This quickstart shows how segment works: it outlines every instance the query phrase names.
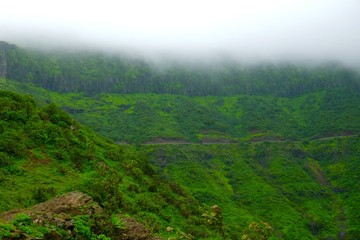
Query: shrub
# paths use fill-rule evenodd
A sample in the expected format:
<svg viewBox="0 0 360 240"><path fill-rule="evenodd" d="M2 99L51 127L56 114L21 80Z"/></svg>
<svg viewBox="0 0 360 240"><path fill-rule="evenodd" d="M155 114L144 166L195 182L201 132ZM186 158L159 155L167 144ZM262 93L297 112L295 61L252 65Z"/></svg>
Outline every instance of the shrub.
<svg viewBox="0 0 360 240"><path fill-rule="evenodd" d="M12 161L10 156L5 152L0 152L0 168L3 167L8 166L10 165Z"/></svg>
<svg viewBox="0 0 360 240"><path fill-rule="evenodd" d="M206 219L207 223L215 229L223 236L224 236L224 228L223 224L222 209L217 205L215 205L211 207L210 211L205 212L202 216Z"/></svg>
<svg viewBox="0 0 360 240"><path fill-rule="evenodd" d="M78 239L82 237L85 239L91 239L92 234L89 222L89 216L87 215L81 215L83 216L78 216L74 217L74 232L77 236L77 240Z"/></svg>
<svg viewBox="0 0 360 240"><path fill-rule="evenodd" d="M11 237L11 232L15 229L13 228L15 227L10 224L5 224L0 222L0 239L2 239L6 237Z"/></svg>
<svg viewBox="0 0 360 240"><path fill-rule="evenodd" d="M242 237L243 240L268 240L273 235L273 231L274 231L272 227L269 223L261 221L262 222L253 222L249 225L248 229L245 230L245 232Z"/></svg>
<svg viewBox="0 0 360 240"><path fill-rule="evenodd" d="M108 166L104 163L99 163L97 167L96 172L93 172L93 176L87 180L83 184L83 191L87 193L94 198L94 200L104 207L104 210L108 213L112 213L116 211L123 203L123 198L121 194L119 189L119 185L122 181L122 177L118 171ZM93 180L96 179L96 181Z"/></svg>
<svg viewBox="0 0 360 240"><path fill-rule="evenodd" d="M19 132L15 130L9 130L2 134L2 135L0 139L0 150L16 157L21 157L25 156L26 150L26 146L24 142L24 139L21 138L21 132Z"/></svg>
<svg viewBox="0 0 360 240"><path fill-rule="evenodd" d="M51 187L47 187L42 186L35 188L35 189L32 194L33 199L38 203L44 202L53 197L56 195L56 191L55 188Z"/></svg>
<svg viewBox="0 0 360 240"><path fill-rule="evenodd" d="M31 217L25 214L17 214L13 222L11 222L15 225L13 226L19 227L21 225L30 225L32 222L31 218L29 218Z"/></svg>

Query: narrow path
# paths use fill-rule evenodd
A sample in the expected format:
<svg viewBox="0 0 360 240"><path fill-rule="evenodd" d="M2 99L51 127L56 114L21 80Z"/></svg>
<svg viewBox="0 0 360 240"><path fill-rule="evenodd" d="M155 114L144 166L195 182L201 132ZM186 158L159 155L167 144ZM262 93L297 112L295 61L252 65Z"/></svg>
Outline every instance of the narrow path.
<svg viewBox="0 0 360 240"><path fill-rule="evenodd" d="M325 137L320 138L312 140L309 141L324 141L333 139L338 138L354 137L356 137L359 135L338 135L340 136Z"/></svg>
<svg viewBox="0 0 360 240"><path fill-rule="evenodd" d="M237 144L241 142L247 142L252 143L254 144L267 142L272 143L282 143L289 142L298 143L306 141L311 141L309 142L318 141L326 141L339 138L343 138L358 137L358 135L349 135L343 136L345 135L340 135L338 136L326 137L308 140L268 140L248 141L250 140L242 141L236 141L222 142L218 141L210 142L201 142L195 143L197 142L177 141L170 141L172 140L166 141L160 141L162 142L157 141L151 142L151 141L144 143L140 144L143 145L232 145ZM127 143L122 142L118 142L117 144L122 145L132 145Z"/></svg>

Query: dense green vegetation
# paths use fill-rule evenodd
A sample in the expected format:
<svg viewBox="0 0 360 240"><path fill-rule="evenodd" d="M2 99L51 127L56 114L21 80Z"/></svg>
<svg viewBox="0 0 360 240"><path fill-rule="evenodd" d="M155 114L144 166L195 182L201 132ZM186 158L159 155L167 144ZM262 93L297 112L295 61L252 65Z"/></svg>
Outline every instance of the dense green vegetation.
<svg viewBox="0 0 360 240"><path fill-rule="evenodd" d="M202 215L208 209L200 204L177 185L160 179L152 167L148 164L144 155L132 147L122 147L96 135L90 130L80 125L54 104L46 105L38 109L34 99L26 95L20 95L10 92L0 91L0 212L6 211L16 208L27 207L46 200L62 193L76 190L89 194L101 205L109 216L103 225L110 224L111 215L117 213L129 215L146 225L151 231L164 237L176 236L176 231L192 235L198 238L220 238L215 229L208 225ZM8 225L0 226L0 238L10 236ZM95 233L100 234L112 234L104 229ZM168 226L175 229L174 233L165 231ZM95 226L88 226L90 230ZM38 230L43 233L47 231ZM42 234L32 230L37 234Z"/></svg>
<svg viewBox="0 0 360 240"><path fill-rule="evenodd" d="M101 134L119 142L137 143L167 141L214 142L227 142L243 140L251 140L256 141L264 139L273 140L299 140L341 135L355 135L360 133L360 95L357 91L331 90L311 93L298 97L293 98L265 96L252 96L242 95L219 97L214 96L198 97L164 94L99 94L88 96L82 93L69 93L63 94L46 91L29 84L21 84L10 80L0 79L0 88L31 94L41 102L53 102L59 105L76 119Z"/></svg>
<svg viewBox="0 0 360 240"><path fill-rule="evenodd" d="M84 52L44 52L27 50L1 41L0 47L3 51L0 56L3 68L0 73L4 78L0 82L1 89L23 92L33 95L39 102L46 103L53 102L59 105L76 119L101 134L119 142L138 143L162 141L217 142L230 142L247 139L300 140L339 135L355 135L359 133L360 103L360 75L354 71L336 64L320 65L316 67L308 67L292 65L244 65L228 60L221 60L217 62L192 64L172 61L160 67L149 60L137 59L124 55L114 55ZM32 84L56 91L48 92Z"/></svg>
<svg viewBox="0 0 360 240"><path fill-rule="evenodd" d="M125 230L120 216L126 216L141 222L154 234L166 239L332 239L359 239L360 199L360 154L360 80L359 73L336 64L328 64L309 67L287 64L242 65L232 60L194 64L172 61L163 66L150 61L122 55L82 52L43 52L23 49L0 41L0 212L32 206L67 192L80 191L92 197L105 210L101 216L81 215L74 217L74 239L120 239ZM42 226L35 224L27 214L20 214L9 222L0 222L0 238L21 238L20 232L34 237L52 239L51 232L55 229L60 238L71 238L60 227L49 224Z"/></svg>
<svg viewBox="0 0 360 240"><path fill-rule="evenodd" d="M360 170L360 137L344 137L328 140L319 140L301 143L287 142L273 143L269 142L259 143L247 143L227 145L153 145L144 146L152 163L157 166L158 171L166 178L174 181L182 185L200 201L212 205L217 204L223 208L223 216L225 228L232 234L240 231L253 221L266 221L274 228L277 235L285 239L356 239L360 236L359 219L359 212L360 204L359 199L360 185L358 181Z"/></svg>
<svg viewBox="0 0 360 240"><path fill-rule="evenodd" d="M252 231L246 230L251 222L253 227L271 225L271 235L286 239L320 239L335 238L342 235L354 240L360 234L359 225L359 196L360 186L358 182L360 142L359 137L348 137L300 142L262 142L234 144L192 145L146 145L137 149L129 145L118 146L103 138L99 137L73 120L53 103L39 108L31 97L8 92L1 92L1 140L0 144L1 164L1 203L0 207L1 211L30 206L65 192L77 190L87 193L103 206L109 213L119 212L128 214L144 223L155 232L163 236L170 236L165 227L174 226L181 233L188 233L196 237L238 239L245 234L251 235ZM200 201L208 206L218 205L222 210L220 223L210 218L216 225L206 224L207 216L218 216L199 204ZM30 225L34 234L46 234L46 230ZM161 177L152 169L146 159L155 165ZM103 231L95 234L112 234Z"/></svg>
<svg viewBox="0 0 360 240"><path fill-rule="evenodd" d="M337 64L328 64L311 67L299 66L288 64L276 64L265 63L257 65L244 65L229 59L221 59L212 63L196 63L192 62L184 63L171 59L164 59L164 63L157 63L141 58L136 58L123 54L110 54L82 52L44 52L27 50L0 41L0 62L4 63L4 69L0 71L0 77L5 77L22 82L30 82L47 89L62 92L68 92L81 91L89 94L109 92L114 93L162 93L195 96L205 96L209 95L224 96L241 94L266 96L267 95L289 97L300 96L307 93L331 89L347 89L360 90L360 76L352 70Z"/></svg>

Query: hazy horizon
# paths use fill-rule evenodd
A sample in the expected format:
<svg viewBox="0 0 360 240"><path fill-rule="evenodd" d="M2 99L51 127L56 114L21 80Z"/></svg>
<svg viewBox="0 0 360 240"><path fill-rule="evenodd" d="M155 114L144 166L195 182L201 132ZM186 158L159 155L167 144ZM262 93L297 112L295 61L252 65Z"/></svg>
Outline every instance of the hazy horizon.
<svg viewBox="0 0 360 240"><path fill-rule="evenodd" d="M318 61L339 61L346 64L360 66L360 2L355 0L337 1L333 0L303 1L297 0L293 1L277 0L272 1L256 0L251 2L226 0L218 1L167 1L163 0L145 1L116 1L112 0L94 1L49 1L41 0L29 1L15 0L2 3L2 13L0 17L0 40L17 44L24 47L49 48L78 48L111 51L130 51L156 55L166 55L188 57L207 57L221 55L235 57L242 60L257 61L305 60Z"/></svg>

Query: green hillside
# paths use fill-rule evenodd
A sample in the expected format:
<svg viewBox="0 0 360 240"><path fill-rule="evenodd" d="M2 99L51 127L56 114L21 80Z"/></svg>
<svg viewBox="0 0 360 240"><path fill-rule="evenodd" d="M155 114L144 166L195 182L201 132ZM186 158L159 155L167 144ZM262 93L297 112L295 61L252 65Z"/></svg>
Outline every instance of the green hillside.
<svg viewBox="0 0 360 240"><path fill-rule="evenodd" d="M299 97L288 98L284 97L238 95L221 97L217 96L196 97L166 94L99 94L88 96L83 93L60 93L47 91L29 84L20 83L10 80L0 79L0 88L15 91L31 94L42 103L51 102L58 104L80 122L90 127L100 134L119 142L135 143L154 142L224 142L235 142L243 140L259 141L264 139L277 141L282 140L303 140L333 136L352 135L358 135L360 130L360 93L352 90L330 90L306 94Z"/></svg>
<svg viewBox="0 0 360 240"><path fill-rule="evenodd" d="M182 185L200 201L211 205L217 204L223 208L224 223L231 233L239 231L253 221L265 221L271 224L281 238L288 239L356 239L360 236L359 219L360 208L359 199L360 186L359 182L360 164L360 137L344 137L327 140L320 140L301 143L286 142L276 143L245 143L229 145L159 145L145 146L150 160L157 168L161 175Z"/></svg>
<svg viewBox="0 0 360 240"><path fill-rule="evenodd" d="M178 185L161 179L147 162L146 157L140 151L136 151L133 147L121 147L104 138L98 136L84 126L80 125L54 104L45 105L39 109L34 99L26 95L19 95L12 92L0 91L0 212L31 206L70 191L80 191L89 195L104 209L105 215L89 215L74 217L75 224L77 219L86 227L87 231L74 230L72 237L78 239L101 239L100 234L117 239L119 231L111 231L111 226L116 227L113 219L119 214L123 216L129 216L144 224L154 234L164 237L194 236L198 238L220 238L216 230L212 226L208 225L202 215L208 209L182 190ZM13 225L0 222L0 239L21 239L22 233L35 237L53 239L51 233L55 227L55 234L62 239L70 238L67 232L59 226L44 222L39 226L29 224L27 218L20 216L14 220ZM171 226L174 230L170 232L165 230ZM22 219L26 222L21 223Z"/></svg>
<svg viewBox="0 0 360 240"><path fill-rule="evenodd" d="M28 207L66 192L80 191L88 194L106 210L107 214L103 219L104 224L111 224L114 214L126 214L143 223L155 233L163 237L197 236L196 238L213 239L217 238L236 239L253 234L248 228L249 224L270 224L274 239L327 239L331 238L354 239L360 234L359 225L360 206L358 202L360 187L358 183L360 142L358 137L342 137L301 142L245 142L237 144L145 145L137 149L130 145L114 145L108 140L97 136L90 130L77 123L55 105L51 104L39 108L31 97L3 91L1 95L1 140L0 144L1 164L1 212L17 208ZM217 205L222 209L222 228L206 223L207 211L212 217L210 207ZM50 231L33 225L29 225L31 234L46 237ZM2 234L16 234L15 230L4 231L17 228L15 219L13 224L2 224ZM87 223L93 231L91 236L109 235L113 232L96 230L89 217ZM168 226L176 228L177 232L165 232ZM155 166L160 175L153 170L149 163ZM76 232L80 236L85 232Z"/></svg>
<svg viewBox="0 0 360 240"><path fill-rule="evenodd" d="M79 51L48 52L25 49L0 41L0 238L7 239L150 239L241 239L245 240L286 239L355 240L360 238L360 178L360 77L358 72L338 64L328 63L313 66L263 63L247 65L228 59L206 62L183 62L172 59L158 62L123 54L110 54ZM82 212L65 218L73 225L68 229L49 220L41 225L34 214L40 203L51 204L74 195L92 199L90 209L103 209L101 214L89 213L87 205ZM142 226L138 238L127 236L133 226ZM148 235L139 237L143 229ZM64 216L56 213L53 217Z"/></svg>
<svg viewBox="0 0 360 240"><path fill-rule="evenodd" d="M132 57L124 54L111 54L88 52L49 52L24 49L1 41L0 47L1 53L0 85L1 89L31 94L40 102L45 103L53 102L59 105L81 123L90 127L100 134L119 142L135 143L154 142L233 142L241 140L304 140L331 136L354 135L359 134L360 102L360 75L355 71L335 63L312 66L285 64L264 64L245 65L235 61L220 59L211 63L200 62L196 63L178 61L170 59L165 63L155 63L148 59Z"/></svg>

